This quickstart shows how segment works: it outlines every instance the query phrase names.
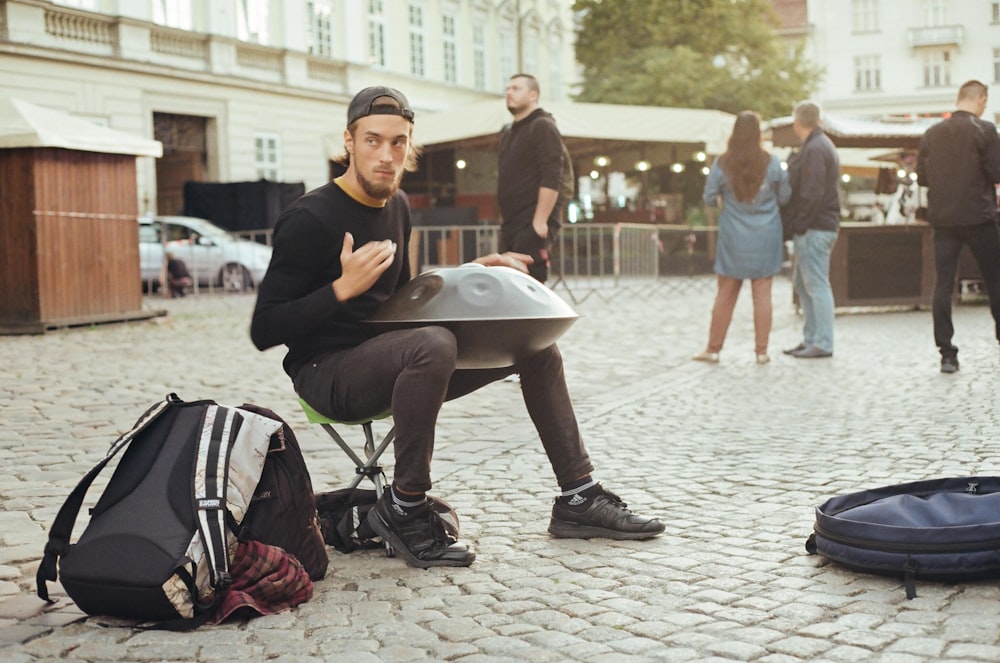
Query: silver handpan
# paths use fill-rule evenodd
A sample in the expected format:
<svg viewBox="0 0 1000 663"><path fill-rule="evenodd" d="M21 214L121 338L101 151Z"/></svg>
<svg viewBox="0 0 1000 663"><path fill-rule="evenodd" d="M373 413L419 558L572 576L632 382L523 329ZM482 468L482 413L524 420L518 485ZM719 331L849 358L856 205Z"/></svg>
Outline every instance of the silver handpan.
<svg viewBox="0 0 1000 663"><path fill-rule="evenodd" d="M494 368L512 365L517 359L545 348L554 343L579 317L568 304L545 286L526 274L507 267L486 267L473 262L456 267L443 267L427 271L415 277L386 300L366 322L379 327L383 331L433 325L448 328L457 338L459 368Z"/></svg>

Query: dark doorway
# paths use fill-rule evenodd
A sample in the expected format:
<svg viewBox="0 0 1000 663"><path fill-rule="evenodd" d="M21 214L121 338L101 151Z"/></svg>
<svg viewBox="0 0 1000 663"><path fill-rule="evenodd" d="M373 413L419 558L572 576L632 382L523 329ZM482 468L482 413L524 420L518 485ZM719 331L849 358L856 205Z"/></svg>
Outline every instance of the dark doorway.
<svg viewBox="0 0 1000 663"><path fill-rule="evenodd" d="M206 137L208 118L204 117L163 113L154 113L154 137L163 145L163 156L157 160L156 169L157 201L157 212L162 215L176 215L182 213L184 206L184 183L188 181L202 181L206 180L207 162L207 142Z"/></svg>

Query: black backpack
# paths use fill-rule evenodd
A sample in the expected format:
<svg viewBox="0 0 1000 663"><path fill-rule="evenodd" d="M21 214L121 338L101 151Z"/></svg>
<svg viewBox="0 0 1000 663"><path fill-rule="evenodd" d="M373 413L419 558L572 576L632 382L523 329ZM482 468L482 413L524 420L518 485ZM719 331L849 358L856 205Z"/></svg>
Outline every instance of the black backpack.
<svg viewBox="0 0 1000 663"><path fill-rule="evenodd" d="M232 580L229 563L239 535L272 544L287 543L292 556L306 552L300 560L310 576L321 577L326 568L325 548L321 559L310 544L294 549L296 542L310 539L299 531L306 520L315 523L315 508L305 466L290 428L262 407L227 408L208 400L186 403L172 393L146 411L130 430L113 442L106 456L84 476L57 513L36 578L38 597L49 601L46 581L59 579L67 593L84 613L167 623L172 628L185 621L194 627L208 619ZM90 521L76 543L70 544L70 535L88 489L101 470L123 449L122 455L109 482L91 512ZM290 490L285 476L294 476L305 484ZM304 503L292 494L304 491L308 495ZM321 537L313 527L313 540Z"/></svg>
<svg viewBox="0 0 1000 663"><path fill-rule="evenodd" d="M240 408L281 422L282 426L272 439L259 482L238 534L239 540L254 540L281 548L295 556L314 581L324 577L328 567L329 558L319 525L311 479L298 442L291 428L274 411L252 404L243 404Z"/></svg>
<svg viewBox="0 0 1000 663"><path fill-rule="evenodd" d="M984 476L919 481L866 490L832 498L817 507L814 531L807 539L806 550L811 554L818 554L854 570L904 578L907 598L916 597L915 579L957 581L1000 575L1000 477Z"/></svg>

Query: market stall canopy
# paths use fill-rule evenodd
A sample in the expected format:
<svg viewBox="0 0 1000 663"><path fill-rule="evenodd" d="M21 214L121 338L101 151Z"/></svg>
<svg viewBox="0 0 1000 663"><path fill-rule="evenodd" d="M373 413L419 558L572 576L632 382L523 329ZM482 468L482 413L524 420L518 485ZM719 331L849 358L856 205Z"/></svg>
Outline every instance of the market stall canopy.
<svg viewBox="0 0 1000 663"><path fill-rule="evenodd" d="M141 138L131 134L101 126L69 114L40 106L15 98L2 98L0 102L0 148L23 148L46 147L114 154L162 157L162 146L159 141Z"/></svg>
<svg viewBox="0 0 1000 663"><path fill-rule="evenodd" d="M724 150L735 119L734 115L714 110L668 108L662 107L547 101L540 106L554 116L560 131L566 141L611 141L703 144L709 153L717 154ZM460 143L479 138L494 140L503 127L513 120L502 99L482 101L437 113L417 116L415 124L415 140L425 147Z"/></svg>
<svg viewBox="0 0 1000 663"><path fill-rule="evenodd" d="M863 148L916 149L923 134L928 128L940 120L940 118L931 118L906 121L884 121L828 115L824 115L822 122L823 129L837 148ZM777 147L790 147L799 145L799 141L792 128L793 117L774 118L770 123L773 144Z"/></svg>
<svg viewBox="0 0 1000 663"><path fill-rule="evenodd" d="M842 147L837 149L842 172L857 175L869 175L881 168L890 168L894 169L914 162L916 158L916 149L909 149L903 148L887 151L887 148L846 148ZM787 160L794 148L787 146L777 146L772 151L783 160Z"/></svg>

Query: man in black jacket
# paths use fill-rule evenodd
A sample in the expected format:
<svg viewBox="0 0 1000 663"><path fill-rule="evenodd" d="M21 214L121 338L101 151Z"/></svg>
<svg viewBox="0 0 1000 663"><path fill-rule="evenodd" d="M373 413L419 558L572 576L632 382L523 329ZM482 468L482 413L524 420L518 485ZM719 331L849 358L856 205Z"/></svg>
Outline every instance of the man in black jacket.
<svg viewBox="0 0 1000 663"><path fill-rule="evenodd" d="M832 356L834 348L834 299L829 277L830 257L838 235L840 210L840 166L835 147L820 126L820 107L809 101L798 104L794 111L793 129L802 146L789 161L789 179L792 190L791 200L782 210L783 222L788 224L793 235L794 261L793 282L803 313L803 340L799 345L783 352L797 358L823 358Z"/></svg>
<svg viewBox="0 0 1000 663"><path fill-rule="evenodd" d="M272 260L259 288L251 326L251 339L259 350L282 344L289 348L283 363L299 396L320 413L337 420L358 421L392 410L396 431L393 484L369 513L368 522L412 567L467 566L476 558L472 550L448 536L427 502L437 416L444 401L460 396L519 371L524 402L537 430L562 492L554 504L548 531L555 537L580 538L648 539L665 531L661 521L632 514L622 501L591 478L593 467L581 436L566 385L561 353L554 344L507 367L494 369L456 369L457 341L453 333L439 325L378 333L363 322L409 278L410 208L399 186L404 171L415 168L416 152L412 142L413 111L399 90L379 86L360 91L349 104L344 175L304 195L283 212L274 228ZM526 272L532 258L515 252L477 258L479 264L511 266Z"/></svg>
<svg viewBox="0 0 1000 663"><path fill-rule="evenodd" d="M918 184L928 187L928 220L933 228L936 276L932 307L935 342L941 355L941 372L953 373L959 370L958 349L953 343L952 300L961 248L967 244L977 264L987 290L997 338L1000 342L1000 237L997 226L997 198L995 186L1000 180L1000 141L994 124L980 119L985 109L988 97L987 85L972 79L962 85L957 95L957 110L948 118L928 129L921 139L917 166Z"/></svg>
<svg viewBox="0 0 1000 663"><path fill-rule="evenodd" d="M513 117L513 123L501 133L498 157L497 197L502 221L500 233L500 251L514 251L530 255L534 261L528 268L531 275L541 282L547 281L549 265L549 249L560 226L559 193L564 165L561 136L551 115L539 107L540 88L534 76L521 73L512 76L506 90L507 107Z"/></svg>

